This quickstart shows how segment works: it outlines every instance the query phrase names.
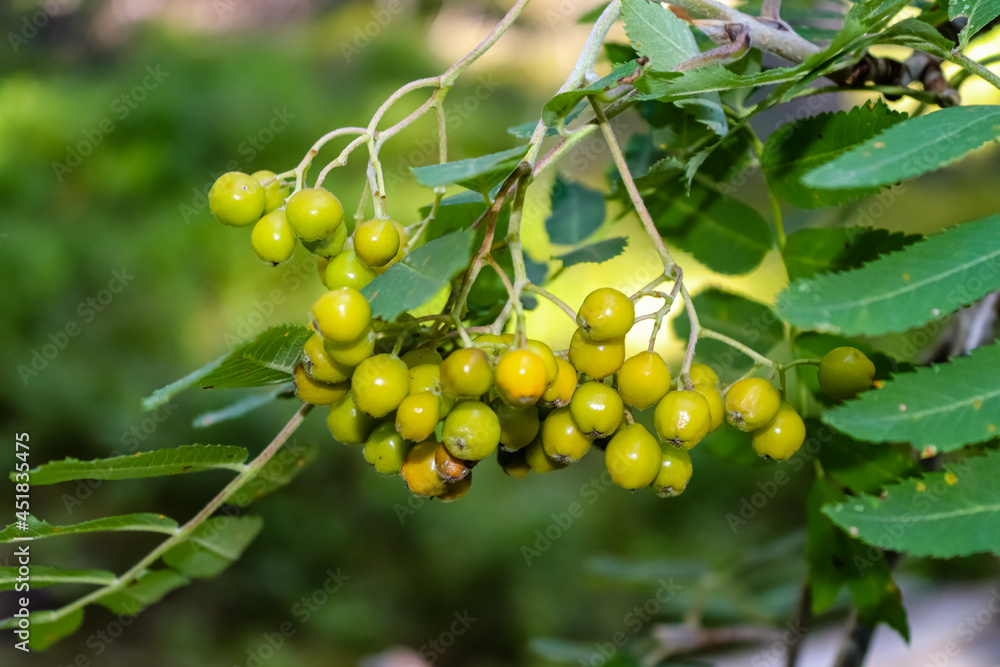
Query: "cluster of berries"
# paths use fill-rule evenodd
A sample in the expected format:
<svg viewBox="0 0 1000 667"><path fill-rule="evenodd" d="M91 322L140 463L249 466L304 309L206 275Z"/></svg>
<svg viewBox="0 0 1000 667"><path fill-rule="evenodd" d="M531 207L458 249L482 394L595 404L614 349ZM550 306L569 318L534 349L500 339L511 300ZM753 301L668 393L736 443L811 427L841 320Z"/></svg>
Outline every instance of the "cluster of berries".
<svg viewBox="0 0 1000 667"><path fill-rule="evenodd" d="M232 226L253 226L250 243L260 259L275 266L292 258L298 240L315 255L330 261L324 265L323 281L329 288L342 287L361 288L403 257L407 241L405 230L398 223L385 219L373 219L358 224L348 244L348 229L344 223L343 208L336 196L323 188L302 188L289 197L289 188L271 171L259 171L251 175L239 172L228 172L217 179L210 190L208 199L211 212L221 223Z"/></svg>
<svg viewBox="0 0 1000 667"><path fill-rule="evenodd" d="M493 453L510 476L552 472L579 460L593 448L602 450L612 482L626 489L649 487L662 498L682 494L693 473L688 451L725 421L750 435L755 450L762 456L785 461L799 449L805 438L804 421L766 378L744 378L722 390L716 372L704 364L692 364L686 377L673 378L662 356L647 350L625 359L625 337L636 322L634 301L617 289L601 288L590 293L581 304L569 349L557 356L543 341L484 333L464 347L441 335L436 323L426 326L416 321L385 322L372 318L370 304L359 290L403 256L407 235L396 222L378 219L358 224L349 249L341 204L332 193L316 188L300 189L287 198L287 191L271 171L248 175L231 171L218 179L209 196L212 211L224 225L255 225L251 241L260 258L275 264L289 259L299 238L315 254L332 259L320 268L327 291L310 308L310 324L315 333L305 344L301 363L294 369L295 394L308 404L330 406L327 421L332 437L347 445L363 445L365 459L381 474L400 474L413 494L454 500L470 489L472 468ZM820 387L833 398L848 398L872 385L875 365L855 348L837 348L824 357L819 368ZM635 420L633 411L651 410L654 433Z"/></svg>

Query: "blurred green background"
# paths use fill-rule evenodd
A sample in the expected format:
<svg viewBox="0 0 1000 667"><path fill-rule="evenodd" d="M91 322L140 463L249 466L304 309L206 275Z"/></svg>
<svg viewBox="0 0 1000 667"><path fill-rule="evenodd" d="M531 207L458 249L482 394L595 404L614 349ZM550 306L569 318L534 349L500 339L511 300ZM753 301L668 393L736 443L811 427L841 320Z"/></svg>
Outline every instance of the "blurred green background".
<svg viewBox="0 0 1000 667"><path fill-rule="evenodd" d="M296 408L289 400L269 405L238 421L197 431L193 417L233 401L236 392L187 392L155 414L140 413L139 399L272 324L298 321L321 290L312 259L300 249L293 262L271 270L254 258L245 232L214 223L203 199L215 176L226 170L290 169L319 135L338 126L364 124L386 95L407 81L441 72L491 28L509 2L298 3L244 0L152 3L125 0L87 3L6 2L0 12L7 43L0 61L0 273L5 294L0 303L3 363L0 416L7 445L18 431L30 433L32 465L67 456L93 458L195 442L240 445L258 452ZM491 463L480 467L470 496L455 504L413 501L398 478L381 478L352 450L332 443L318 409L291 445L320 444L320 457L290 485L248 509L264 518L266 527L241 560L218 578L180 589L142 614L117 637L107 637L115 617L101 608L89 607L83 629L44 654L22 655L0 642L0 665L118 664L123 665L274 665L415 665L384 656L392 647L406 647L441 665L547 665L555 655L574 664L604 664L598 644L623 631L629 652L648 651L655 623L680 623L693 608L710 625L757 623L780 627L793 608L805 572L803 518L810 467L778 487L773 467L761 465L743 440L724 430L692 453L697 474L684 496L668 501L604 486L599 455L560 474L512 480ZM597 2L535 2L521 25L451 93L450 155L457 159L509 148L505 127L532 119L571 67L587 30L573 21ZM42 487L32 490L32 511L55 525L133 512L162 512L183 522L228 480L220 472L145 481ZM1000 193L952 172L908 189L879 224L924 232L997 210ZM50 540L33 545L34 563L123 571L159 540L153 534L113 534ZM414 185L405 167L435 160L426 140L431 124L423 122L387 145L384 155L398 219L411 223L432 195ZM973 558L948 567L907 561L902 574L919 590L926 575L972 578L997 575L995 560ZM357 156L326 182L350 208L359 200L363 174ZM56 607L82 592L48 587L32 592L33 609ZM774 496L734 533L728 520L755 492ZM345 576L338 590L312 609L301 604L323 587L332 572ZM967 173L996 173L996 154L974 157ZM784 280L770 264L761 292L771 295ZM753 178L740 196L753 203L765 203ZM0 446L0 470L13 469L13 446ZM0 483L0 505L15 494L7 481ZM0 612L10 614L14 600L2 594ZM792 227L815 220L791 212ZM283 622L295 633L277 640Z"/></svg>

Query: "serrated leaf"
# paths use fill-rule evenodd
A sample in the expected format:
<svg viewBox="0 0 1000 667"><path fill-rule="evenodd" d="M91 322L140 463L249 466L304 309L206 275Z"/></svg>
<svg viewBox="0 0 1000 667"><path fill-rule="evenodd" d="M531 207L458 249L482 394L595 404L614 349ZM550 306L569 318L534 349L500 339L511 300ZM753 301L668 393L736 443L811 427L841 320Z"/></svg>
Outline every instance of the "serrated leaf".
<svg viewBox="0 0 1000 667"><path fill-rule="evenodd" d="M1000 344L977 348L969 357L957 358L948 363L919 368L913 373L897 375L877 390L862 393L859 398L825 413L823 421L855 438L875 442L909 442L916 448L933 446L939 451L951 451L973 443L982 442L996 437L1000 418L1000 384L995 379L1000 376Z"/></svg>
<svg viewBox="0 0 1000 667"><path fill-rule="evenodd" d="M700 54L698 46L687 23L661 4L644 0L623 0L622 12L626 33L638 53L649 58L651 71L669 71L679 64ZM728 123L718 95L714 93L708 93L683 101L684 108L700 122L709 127L720 136L728 132Z"/></svg>
<svg viewBox="0 0 1000 667"><path fill-rule="evenodd" d="M948 17L953 20L960 16L968 17L968 22L959 35L959 48L964 50L972 37L1000 15L1000 0L951 0L948 9Z"/></svg>
<svg viewBox="0 0 1000 667"><path fill-rule="evenodd" d="M581 184L567 181L557 176L551 192L551 213L545 222L546 230L552 243L569 245L579 243L596 231L604 222L606 211L604 195Z"/></svg>
<svg viewBox="0 0 1000 667"><path fill-rule="evenodd" d="M883 255L903 248L922 239L920 235L908 235L901 232L891 232L881 229L868 229L859 227L820 229L802 229L788 236L782 254L790 280L809 278L816 274L834 271L843 271L858 267Z"/></svg>
<svg viewBox="0 0 1000 667"><path fill-rule="evenodd" d="M602 263L622 254L628 244L628 239L624 237L614 237L593 243L573 251L554 257L561 260L564 268L584 263Z"/></svg>
<svg viewBox="0 0 1000 667"><path fill-rule="evenodd" d="M740 296L712 288L693 297L693 302L702 326L727 335L747 345L759 353L766 353L783 339L783 327L776 313L766 305ZM700 339L697 348L697 359L701 362L711 365L723 379L735 379L753 366L750 359L721 342L709 339ZM676 336L686 341L690 331L690 322L685 310L673 322Z"/></svg>
<svg viewBox="0 0 1000 667"><path fill-rule="evenodd" d="M594 83L584 87L560 93L547 102L543 109L542 116L543 121L550 127L556 126L582 101L586 103L585 98L590 95L597 95L618 86L623 79L634 77L643 73L643 68L634 62L628 62L615 67L611 73Z"/></svg>
<svg viewBox="0 0 1000 667"><path fill-rule="evenodd" d="M838 593L844 585L848 586L860 617L872 624L884 622L894 628L908 641L909 629L899 590L893 581L890 567L883 553L851 538L831 522L823 511L832 504L843 500L847 497L825 478L815 480L807 498L808 529L807 558L809 565L809 581L812 588L812 605L814 613L821 613L829 609L835 601Z"/></svg>
<svg viewBox="0 0 1000 667"><path fill-rule="evenodd" d="M305 444L293 441L285 445L279 454L273 458L255 477L249 479L234 491L227 502L244 508L254 501L290 483L296 476L318 458L320 449L314 444Z"/></svg>
<svg viewBox="0 0 1000 667"><path fill-rule="evenodd" d="M166 595L177 588L189 584L190 580L185 576L173 570L167 569L148 571L120 590L110 592L94 601L116 614L126 616L135 616L145 608L159 601Z"/></svg>
<svg viewBox="0 0 1000 667"><path fill-rule="evenodd" d="M86 533L116 531L140 531L173 534L179 525L174 520L161 515L148 513L133 514L102 518L64 526L54 526L31 515L27 519L28 529L25 531L19 530L15 524L8 525L0 534L0 543L9 543L21 538L41 539L58 536Z"/></svg>
<svg viewBox="0 0 1000 667"><path fill-rule="evenodd" d="M871 336L907 330L944 316L1000 287L1000 247L996 243L1000 230L1000 216L993 216L955 227L871 262L859 269L842 273L819 275L807 280L796 280L778 296L776 304L779 312L793 325L802 329Z"/></svg>
<svg viewBox="0 0 1000 667"><path fill-rule="evenodd" d="M191 578L210 578L218 575L239 558L247 547L259 533L263 526L263 520L255 516L243 516L232 518L223 516L210 519L202 524L185 540L173 547L163 555L163 560L167 565Z"/></svg>
<svg viewBox="0 0 1000 667"><path fill-rule="evenodd" d="M43 464L30 471L30 485L45 485L80 479L119 480L163 476L217 469L241 471L248 452L243 447L200 445L196 444L104 459L81 461L72 457ZM11 473L12 480L15 473Z"/></svg>
<svg viewBox="0 0 1000 667"><path fill-rule="evenodd" d="M878 187L840 190L821 190L805 186L801 181L802 177L811 170L869 139L884 130L906 119L906 114L892 110L881 101L854 108L848 112L823 113L780 127L765 142L761 164L771 188L787 201L802 208L815 208L837 205L878 192Z"/></svg>
<svg viewBox="0 0 1000 667"><path fill-rule="evenodd" d="M294 396L294 383L286 383L267 393L249 396L234 402L223 408L203 413L195 417L191 425L195 428L206 428L222 422L239 418L279 398Z"/></svg>
<svg viewBox="0 0 1000 667"><path fill-rule="evenodd" d="M801 180L807 186L825 189L851 189L859 187L884 185L933 171L963 158L970 152L1000 137L1000 107L991 105L979 106L959 106L941 109L928 115L915 117L897 124L840 156L805 174Z"/></svg>
<svg viewBox="0 0 1000 667"><path fill-rule="evenodd" d="M972 457L945 466L946 472L930 473L923 479L909 480L887 487L884 497L864 495L823 509L824 513L845 530L868 543L918 556L950 558L985 552L1000 554L1000 499L996 492L996 481L1000 475L1000 452L992 452L984 457Z"/></svg>
<svg viewBox="0 0 1000 667"><path fill-rule="evenodd" d="M489 193L498 174L508 174L515 168L527 151L527 145L474 158L414 168L412 170L418 182L427 187L434 187L458 184L483 194Z"/></svg>
<svg viewBox="0 0 1000 667"><path fill-rule="evenodd" d="M743 274L754 270L773 247L773 238L767 222L752 208L732 198L727 198L701 184L692 185L690 194L685 196L682 184L676 183L671 187L658 190L647 202L658 231L673 244L694 255L697 260L712 270L726 274Z"/></svg>
<svg viewBox="0 0 1000 667"><path fill-rule="evenodd" d="M471 256L473 233L466 231L456 231L429 242L410 253L363 288L362 293L370 302L373 317L381 317L390 322L407 310L418 307L436 296L456 274L468 265Z"/></svg>
<svg viewBox="0 0 1000 667"><path fill-rule="evenodd" d="M952 41L936 30L933 26L922 20L909 18L894 24L881 33L872 38L872 44L888 44L923 50L930 52L941 57L947 56L954 46Z"/></svg>
<svg viewBox="0 0 1000 667"><path fill-rule="evenodd" d="M110 571L92 569L84 570L63 569L55 567L39 565L30 565L30 585L32 589L46 587L61 584L82 584L103 586L114 582L116 575ZM0 567L0 591L13 590L18 582L19 567Z"/></svg>
<svg viewBox="0 0 1000 667"><path fill-rule="evenodd" d="M302 346L313 333L303 326L284 324L267 329L251 341L244 344L175 382L158 390L142 401L142 409L147 412L162 405L179 392L195 386L202 387L245 388L287 382L291 380L294 367L301 355Z"/></svg>
<svg viewBox="0 0 1000 667"><path fill-rule="evenodd" d="M663 101L672 101L696 95L733 90L739 90L800 80L809 73L809 69L803 66L786 68L775 68L756 73L740 74L732 71L720 65L711 65L681 72L671 72L651 71L635 83L641 94L638 99L659 99Z"/></svg>

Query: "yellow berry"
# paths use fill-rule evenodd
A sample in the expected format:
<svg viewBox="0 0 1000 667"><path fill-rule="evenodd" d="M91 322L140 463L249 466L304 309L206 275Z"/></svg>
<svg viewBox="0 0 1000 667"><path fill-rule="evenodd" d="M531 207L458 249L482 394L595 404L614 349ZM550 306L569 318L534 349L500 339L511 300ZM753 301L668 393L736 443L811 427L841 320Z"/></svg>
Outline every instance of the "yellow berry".
<svg viewBox="0 0 1000 667"><path fill-rule="evenodd" d="M563 407L569 404L578 384L578 373L571 363L561 358L557 358L557 375L555 380L542 395L542 402L548 407Z"/></svg>
<svg viewBox="0 0 1000 667"><path fill-rule="evenodd" d="M616 373L623 364L625 355L624 338L606 340L598 342L588 339L581 328L578 328L572 337L569 350L569 361L577 371L595 380L599 380Z"/></svg>
<svg viewBox="0 0 1000 667"><path fill-rule="evenodd" d="M690 449L700 442L709 431L711 420L710 406L705 398L699 392L682 390L667 393L657 405L654 414L654 423L657 433L662 440L685 449Z"/></svg>
<svg viewBox="0 0 1000 667"><path fill-rule="evenodd" d="M781 398L778 392L767 380L760 378L747 378L734 383L729 389L725 397L726 417L730 424L746 432L753 431L766 425L777 413L781 402Z"/></svg>
<svg viewBox="0 0 1000 667"><path fill-rule="evenodd" d="M363 453L365 458L379 473L387 475L398 474L411 446L395 429L392 424L387 422L377 426L369 436L365 444Z"/></svg>
<svg viewBox="0 0 1000 667"><path fill-rule="evenodd" d="M349 380L353 372L353 367L344 365L331 358L326 351L322 337L318 333L314 333L303 346L303 365L307 373L313 378L320 381L333 384Z"/></svg>
<svg viewBox="0 0 1000 667"><path fill-rule="evenodd" d="M328 291L314 303L310 311L312 327L327 340L337 343L349 343L358 340L371 324L371 312L369 303L361 293L349 286Z"/></svg>
<svg viewBox="0 0 1000 667"><path fill-rule="evenodd" d="M360 444L364 443L376 425L375 420L356 406L352 395L349 393L330 406L327 421L328 428L334 438L344 444Z"/></svg>
<svg viewBox="0 0 1000 667"><path fill-rule="evenodd" d="M477 401L462 401L456 405L444 420L443 429L443 440L445 445L452 454L458 458L470 461L480 460L493 453L499 444L501 431L499 419L494 411L487 404Z"/></svg>
<svg viewBox="0 0 1000 667"><path fill-rule="evenodd" d="M564 468L568 465L568 462L555 459L547 455L540 439L536 440L523 449L525 460L532 471L541 474L547 473Z"/></svg>
<svg viewBox="0 0 1000 667"><path fill-rule="evenodd" d="M798 451L804 441L806 433L804 422L789 402L782 402L776 415L767 425L751 433L751 439L755 450L760 456L783 461L789 458Z"/></svg>
<svg viewBox="0 0 1000 667"><path fill-rule="evenodd" d="M546 369L542 358L529 350L510 350L499 358L496 369L496 385L498 393L503 401L514 407L524 407L536 403L546 389Z"/></svg>
<svg viewBox="0 0 1000 667"><path fill-rule="evenodd" d="M399 249L400 243L399 233L390 220L382 219L372 219L358 225L353 236L354 250L359 260L369 268L375 268L384 266L395 256Z"/></svg>
<svg viewBox="0 0 1000 667"><path fill-rule="evenodd" d="M450 395L456 398L477 398L488 391L493 384L494 372L489 357L483 350L476 348L462 348L451 353L440 365L440 377L442 389Z"/></svg>
<svg viewBox="0 0 1000 667"><path fill-rule="evenodd" d="M669 391L671 380L669 368L663 359L658 353L645 351L637 354L625 360L618 372L617 378L618 388L623 400L627 405L639 409L645 409L654 405Z"/></svg>
<svg viewBox="0 0 1000 667"><path fill-rule="evenodd" d="M626 489L635 489L651 484L659 471L661 462L661 446L643 425L634 424L617 432L608 444L605 453L605 463L614 484Z"/></svg>
<svg viewBox="0 0 1000 667"><path fill-rule="evenodd" d="M581 432L593 438L604 438L615 432L622 420L624 408L622 399L615 389L603 383L595 381L590 381L579 386L572 397L569 408L573 421Z"/></svg>
<svg viewBox="0 0 1000 667"><path fill-rule="evenodd" d="M634 304L624 293L612 288L600 288L591 292L584 300L578 312L577 322L591 340L602 341L623 338L632 328L635 318Z"/></svg>
<svg viewBox="0 0 1000 667"><path fill-rule="evenodd" d="M399 358L389 354L380 354L364 360L356 369L352 377L352 389L355 402L361 410L375 417L381 417L396 409L408 394L409 384L409 372L405 365Z"/></svg>
<svg viewBox="0 0 1000 667"><path fill-rule="evenodd" d="M593 438L579 430L572 418L568 407L554 409L543 421L541 429L541 438L542 446L547 456L563 463L572 463L583 457L590 449Z"/></svg>
<svg viewBox="0 0 1000 667"><path fill-rule="evenodd" d="M440 419L440 398L431 392L422 392L406 396L399 405L396 412L395 427L402 437L409 441L420 442L432 436Z"/></svg>
<svg viewBox="0 0 1000 667"><path fill-rule="evenodd" d="M350 383L344 382L337 384L330 384L313 379L305 371L303 364L298 364L294 370L294 382L296 395L300 400L313 405L330 405L346 395L350 388Z"/></svg>
<svg viewBox="0 0 1000 667"><path fill-rule="evenodd" d="M683 449L675 447L669 444L664 444L661 449L662 459L656 476L651 484L651 488L662 498L673 497L681 494L692 477L693 469L689 453Z"/></svg>
<svg viewBox="0 0 1000 667"><path fill-rule="evenodd" d="M717 387L719 382L718 374L710 367L706 365L698 363L691 364L689 375L692 385L703 385Z"/></svg>
<svg viewBox="0 0 1000 667"><path fill-rule="evenodd" d="M439 496L447 491L447 485L438 474L435 464L435 455L439 443L432 441L427 441L411 447L405 457L400 473L412 494L423 496Z"/></svg>
<svg viewBox="0 0 1000 667"><path fill-rule="evenodd" d="M358 339L345 343L341 343L329 340L324 340L324 348L328 356L336 362L347 367L354 367L373 355L376 338L373 330L370 326Z"/></svg>

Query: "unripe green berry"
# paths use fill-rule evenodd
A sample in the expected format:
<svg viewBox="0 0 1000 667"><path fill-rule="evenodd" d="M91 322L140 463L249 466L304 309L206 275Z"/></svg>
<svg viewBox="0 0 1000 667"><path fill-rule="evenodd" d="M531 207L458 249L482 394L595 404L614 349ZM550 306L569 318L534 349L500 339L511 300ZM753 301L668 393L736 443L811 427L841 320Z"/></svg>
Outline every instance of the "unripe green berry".
<svg viewBox="0 0 1000 667"><path fill-rule="evenodd" d="M265 196L265 204L264 213L268 213L280 208L283 204L289 193L288 187L278 180L275 173L267 170L260 170L250 175L259 182L263 189Z"/></svg>
<svg viewBox="0 0 1000 667"><path fill-rule="evenodd" d="M377 472L386 475L399 474L407 453L411 447L411 443L405 441L403 437L397 432L391 423L384 423L377 426L372 432L365 443L363 452L366 461L372 465Z"/></svg>
<svg viewBox="0 0 1000 667"><path fill-rule="evenodd" d="M711 411L707 400L699 392L682 390L667 393L657 405L654 414L654 423L657 433L662 440L685 449L690 449L699 443L709 431L711 424Z"/></svg>
<svg viewBox="0 0 1000 667"><path fill-rule="evenodd" d="M781 403L781 398L777 390L767 380L760 378L748 378L737 381L730 387L725 397L726 417L730 424L746 432L753 431L766 425L777 413Z"/></svg>
<svg viewBox="0 0 1000 667"><path fill-rule="evenodd" d="M306 242L302 244L315 256L328 259L342 254L347 236L347 230L345 225L340 225L332 234L318 241ZM324 283L325 281L325 268L324 270Z"/></svg>
<svg viewBox="0 0 1000 667"><path fill-rule="evenodd" d="M349 393L330 406L327 421L328 428L332 436L341 443L351 445L364 443L376 425L376 420L357 407L352 395Z"/></svg>
<svg viewBox="0 0 1000 667"><path fill-rule="evenodd" d="M605 452L605 463L614 484L626 489L634 489L647 486L654 480L660 468L661 460L661 448L657 440L641 424L634 424L617 432L607 445Z"/></svg>
<svg viewBox="0 0 1000 667"><path fill-rule="evenodd" d="M518 450L530 444L538 435L540 427L538 408L533 405L522 408L513 407L501 400L497 400L492 404L497 415L501 426L500 444L507 450Z"/></svg>
<svg viewBox="0 0 1000 667"><path fill-rule="evenodd" d="M208 197L210 211L223 224L233 226L246 226L256 223L264 213L266 200L265 192L256 179L242 172L228 172L217 178L210 191Z"/></svg>
<svg viewBox="0 0 1000 667"><path fill-rule="evenodd" d="M382 267L395 257L400 245L400 236L392 221L384 219L372 219L358 225L353 236L355 253L361 262L370 268Z"/></svg>
<svg viewBox="0 0 1000 667"><path fill-rule="evenodd" d="M498 446L501 432L500 423L496 413L484 403L477 401L462 401L455 405L443 423L443 441L449 452L457 458L470 461L480 460L490 455Z"/></svg>
<svg viewBox="0 0 1000 667"><path fill-rule="evenodd" d="M348 287L356 290L360 290L377 277L372 270L364 266L358 258L353 250L349 250L340 253L331 259L325 270L325 283L330 290L342 287Z"/></svg>
<svg viewBox="0 0 1000 667"><path fill-rule="evenodd" d="M409 382L409 373L404 363L399 358L389 354L380 354L364 360L356 368L351 380L352 390L355 402L361 410L375 417L382 417L396 409L408 394Z"/></svg>
<svg viewBox="0 0 1000 667"><path fill-rule="evenodd" d="M661 449L661 462L656 476L650 486L661 498L673 497L682 494L692 476L693 470L689 453L684 449L665 444Z"/></svg>
<svg viewBox="0 0 1000 667"><path fill-rule="evenodd" d="M399 405L396 412L395 428L405 439L416 442L420 442L429 438L433 435L440 418L440 398L432 393L426 391L406 396Z"/></svg>
<svg viewBox="0 0 1000 667"><path fill-rule="evenodd" d="M371 311L369 303L361 293L356 290L347 287L330 290L314 303L310 311L312 328L323 336L326 340L338 343L348 343L357 341L371 325Z"/></svg>
<svg viewBox="0 0 1000 667"><path fill-rule="evenodd" d="M339 200L331 193L326 190L318 188L307 188L294 193L288 200L286 204L286 210L288 221L297 236L304 241L318 241L331 235L343 221L343 209Z"/></svg>
<svg viewBox="0 0 1000 667"><path fill-rule="evenodd" d="M375 335L373 330L370 326L356 340L345 343L340 343L329 340L324 340L324 348L331 360L346 367L354 367L373 355L375 343Z"/></svg>
<svg viewBox="0 0 1000 667"><path fill-rule="evenodd" d="M593 379L600 380L617 372L622 366L625 356L624 338L596 341L591 340L587 337L582 328L578 328L572 337L569 349L569 361L578 372L588 376Z"/></svg>
<svg viewBox="0 0 1000 667"><path fill-rule="evenodd" d="M622 420L624 408L622 399L616 390L602 382L590 381L579 386L573 395L569 407L574 422L579 430L592 438L602 438L610 436L618 427Z"/></svg>
<svg viewBox="0 0 1000 667"><path fill-rule="evenodd" d="M601 341L623 338L632 328L635 318L634 304L624 293L612 288L600 288L591 292L584 300L578 312L577 323L585 332L590 340Z"/></svg>
<svg viewBox="0 0 1000 667"><path fill-rule="evenodd" d="M574 421L568 407L554 409L543 421L541 431L541 441L546 455L551 458L562 463L571 463L580 459L590 450L593 438L579 430Z"/></svg>
<svg viewBox="0 0 1000 667"><path fill-rule="evenodd" d="M802 419L791 404L783 401L777 413L767 425L751 433L751 439L754 449L760 456L782 461L786 460L798 451L804 441L806 433L805 426Z"/></svg>
<svg viewBox="0 0 1000 667"><path fill-rule="evenodd" d="M251 233L251 245L260 259L275 266L288 260L293 256L297 241L293 231L287 221L284 211L279 209L266 214L255 224Z"/></svg>
<svg viewBox="0 0 1000 667"><path fill-rule="evenodd" d="M482 350L477 348L461 348L451 353L440 365L440 378L442 389L448 394L456 398L477 398L487 392L493 384L494 378L494 371L488 355Z"/></svg>
<svg viewBox="0 0 1000 667"><path fill-rule="evenodd" d="M838 347L825 355L819 365L818 378L821 390L829 396L838 399L849 399L866 390L872 386L876 370L874 365L868 357L858 349L851 347Z"/></svg>
<svg viewBox="0 0 1000 667"><path fill-rule="evenodd" d="M325 349L323 338L316 332L305 343L303 349L303 358L302 362L306 372L315 379L325 383L335 384L349 380L353 372L353 366L346 366L331 358Z"/></svg>

